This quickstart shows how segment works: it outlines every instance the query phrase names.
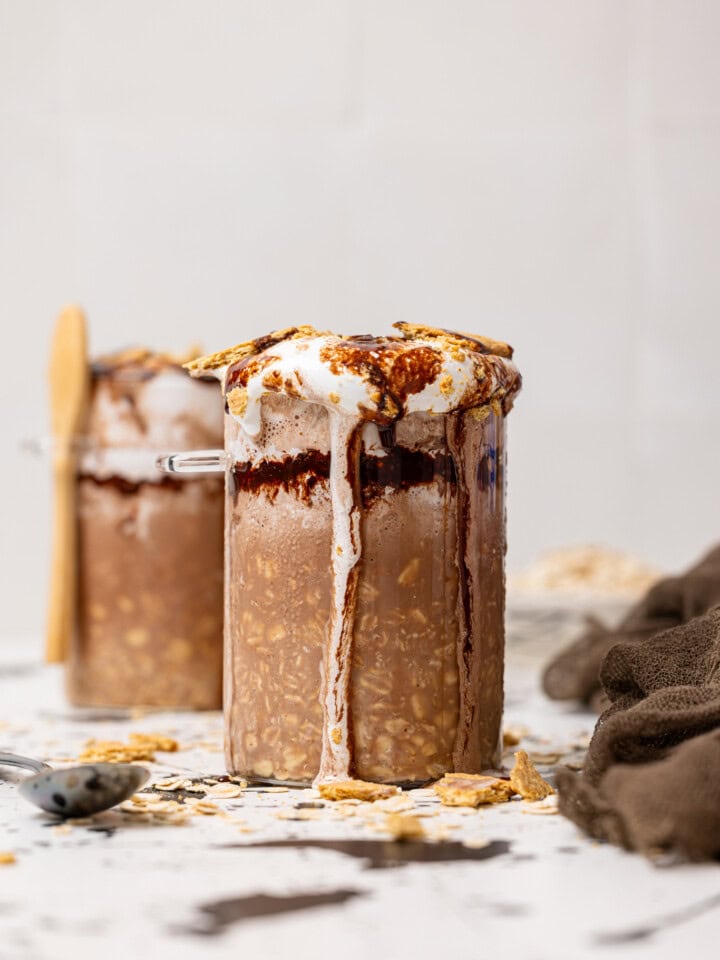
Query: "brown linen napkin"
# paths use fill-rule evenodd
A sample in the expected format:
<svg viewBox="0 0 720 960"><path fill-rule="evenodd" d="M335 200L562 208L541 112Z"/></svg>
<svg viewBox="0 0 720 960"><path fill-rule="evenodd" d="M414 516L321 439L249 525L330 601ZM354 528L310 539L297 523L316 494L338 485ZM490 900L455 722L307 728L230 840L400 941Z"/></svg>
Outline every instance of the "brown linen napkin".
<svg viewBox="0 0 720 960"><path fill-rule="evenodd" d="M608 705L599 682L600 667L608 651L619 642L632 643L642 641L662 630L684 623L696 616L703 614L713 606L720 603L720 544L683 575L663 579L654 584L643 598L629 612L616 629L611 630L596 619L589 619L585 633L559 654L546 666L543 677L543 690L553 700L578 700L592 705L599 710Z"/></svg>
<svg viewBox="0 0 720 960"><path fill-rule="evenodd" d="M581 776L563 768L557 774L561 812L591 835L645 853L670 849L692 860L720 858L720 605L703 615L654 636L617 643L606 655L600 677L611 704L598 720Z"/></svg>

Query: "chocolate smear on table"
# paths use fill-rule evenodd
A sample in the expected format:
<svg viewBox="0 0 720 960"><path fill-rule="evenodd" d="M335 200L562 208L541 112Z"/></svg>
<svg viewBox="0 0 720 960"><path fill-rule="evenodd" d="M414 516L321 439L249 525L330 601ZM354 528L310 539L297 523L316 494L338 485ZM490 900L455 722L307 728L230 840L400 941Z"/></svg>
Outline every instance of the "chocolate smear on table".
<svg viewBox="0 0 720 960"><path fill-rule="evenodd" d="M193 925L175 931L182 934L188 933L203 936L213 936L223 933L229 927L239 922L327 906L339 906L354 898L366 895L361 891L350 889L339 889L333 891L287 895L256 894L221 900L199 906L200 920Z"/></svg>
<svg viewBox="0 0 720 960"><path fill-rule="evenodd" d="M688 622L643 639L626 640L613 645L602 663L600 678L610 704L597 722L582 775L562 768L557 773L561 812L591 835L649 855L667 851L690 860L720 859L720 605ZM710 577L700 578L699 583L707 586ZM695 597L706 596L698 587Z"/></svg>
<svg viewBox="0 0 720 960"><path fill-rule="evenodd" d="M284 849L293 848L298 850L311 849L331 851L365 861L365 868L371 870L403 867L410 863L440 863L462 861L482 861L508 853L512 845L506 840L494 840L481 847L470 847L456 841L438 843L410 840L367 840L363 839L321 840L292 839L260 842L247 844L221 844L222 849Z"/></svg>

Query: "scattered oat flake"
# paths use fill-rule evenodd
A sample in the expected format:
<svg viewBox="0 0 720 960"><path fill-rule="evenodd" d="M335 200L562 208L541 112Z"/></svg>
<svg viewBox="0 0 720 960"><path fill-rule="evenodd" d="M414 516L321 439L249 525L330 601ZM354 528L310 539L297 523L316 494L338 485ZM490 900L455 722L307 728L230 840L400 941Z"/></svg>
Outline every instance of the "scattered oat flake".
<svg viewBox="0 0 720 960"><path fill-rule="evenodd" d="M534 764L549 765L558 763L561 758L562 754L555 752L543 752L531 751L527 753L529 758Z"/></svg>
<svg viewBox="0 0 720 960"><path fill-rule="evenodd" d="M526 571L513 579L511 585L516 589L530 593L542 593L555 591L571 593L589 591L612 595L636 595L641 593L659 578L660 572L629 554L598 545L582 545L566 547L545 553Z"/></svg>
<svg viewBox="0 0 720 960"><path fill-rule="evenodd" d="M209 785L205 788L205 792L208 797L215 799L232 799L242 796L244 791L243 787L239 785L230 783L220 783L213 785Z"/></svg>
<svg viewBox="0 0 720 960"><path fill-rule="evenodd" d="M396 794L390 797L377 800L372 803L372 811L380 810L390 813L397 813L414 809L415 804L413 798L408 794L407 793Z"/></svg>
<svg viewBox="0 0 720 960"><path fill-rule="evenodd" d="M11 865L17 863L16 857L14 853L7 851L3 851L5 852L0 852L0 865Z"/></svg>
<svg viewBox="0 0 720 960"><path fill-rule="evenodd" d="M400 813L389 813L385 819L384 827L386 831L392 835L394 839L402 841L409 840L417 840L425 837L425 830L422 823L416 816Z"/></svg>
<svg viewBox="0 0 720 960"><path fill-rule="evenodd" d="M527 801L522 804L520 808L522 813L538 815L550 815L559 814L557 796L549 796L544 799L539 801Z"/></svg>
<svg viewBox="0 0 720 960"><path fill-rule="evenodd" d="M191 807L193 812L204 815L214 815L221 812L219 807L214 803L204 800L191 801Z"/></svg>
<svg viewBox="0 0 720 960"><path fill-rule="evenodd" d="M343 781L331 781L317 785L320 795L324 799L336 801L340 800L355 799L363 801L372 801L386 799L401 792L399 787L386 784L380 784L359 780L347 780Z"/></svg>
<svg viewBox="0 0 720 960"><path fill-rule="evenodd" d="M192 781L186 778L171 778L157 781L152 784L152 789L172 792L173 791L185 790L193 786Z"/></svg>
<svg viewBox="0 0 720 960"><path fill-rule="evenodd" d="M515 764L510 775L510 783L514 791L527 801L538 801L555 793L553 787L544 780L531 761L525 751L521 750L515 753Z"/></svg>
<svg viewBox="0 0 720 960"><path fill-rule="evenodd" d="M464 846L471 849L482 849L489 845L490 842L488 838L483 836L477 836L473 837L468 837L462 840L463 847Z"/></svg>

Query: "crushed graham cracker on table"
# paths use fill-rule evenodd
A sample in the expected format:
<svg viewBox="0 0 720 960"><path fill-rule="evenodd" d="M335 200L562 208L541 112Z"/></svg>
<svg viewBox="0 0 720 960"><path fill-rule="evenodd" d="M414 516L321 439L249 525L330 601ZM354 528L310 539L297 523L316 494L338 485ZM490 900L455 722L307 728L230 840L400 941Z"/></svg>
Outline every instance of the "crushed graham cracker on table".
<svg viewBox="0 0 720 960"><path fill-rule="evenodd" d="M7 851L2 851L0 854L0 865L12 865L16 863L16 857L14 853Z"/></svg>
<svg viewBox="0 0 720 960"><path fill-rule="evenodd" d="M172 738L161 734L131 733L128 738L129 742L125 744L120 741L91 739L87 741L83 750L78 757L79 761L85 763L98 763L102 762L117 763L126 763L140 761L154 762L156 758L156 752L175 752L180 749L178 742Z"/></svg>
<svg viewBox="0 0 720 960"><path fill-rule="evenodd" d="M353 799L364 801L368 801L386 799L401 792L399 787L391 785L351 779L342 781L330 781L319 784L318 789L321 797L332 801Z"/></svg>
<svg viewBox="0 0 720 960"><path fill-rule="evenodd" d="M524 800L531 801L541 800L555 793L553 787L546 781L542 777L524 750L515 752L515 764L510 774L510 783L514 792L520 795Z"/></svg>
<svg viewBox="0 0 720 960"><path fill-rule="evenodd" d="M484 804L500 803L509 801L515 792L508 781L490 776L455 773L451 773L446 775L433 786L443 804L447 806L460 806L477 807Z"/></svg>

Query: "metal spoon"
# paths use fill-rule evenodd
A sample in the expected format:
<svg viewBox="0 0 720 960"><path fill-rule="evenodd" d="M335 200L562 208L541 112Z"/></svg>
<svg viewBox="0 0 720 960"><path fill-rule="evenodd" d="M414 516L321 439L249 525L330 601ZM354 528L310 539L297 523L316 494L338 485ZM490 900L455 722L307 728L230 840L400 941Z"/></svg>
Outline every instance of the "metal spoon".
<svg viewBox="0 0 720 960"><path fill-rule="evenodd" d="M140 765L109 763L87 764L59 770L54 769L44 762L10 753L0 753L0 764L32 770L34 775L27 778L19 785L19 792L24 798L47 812L68 818L83 817L108 809L127 799L148 781L150 772Z"/></svg>

